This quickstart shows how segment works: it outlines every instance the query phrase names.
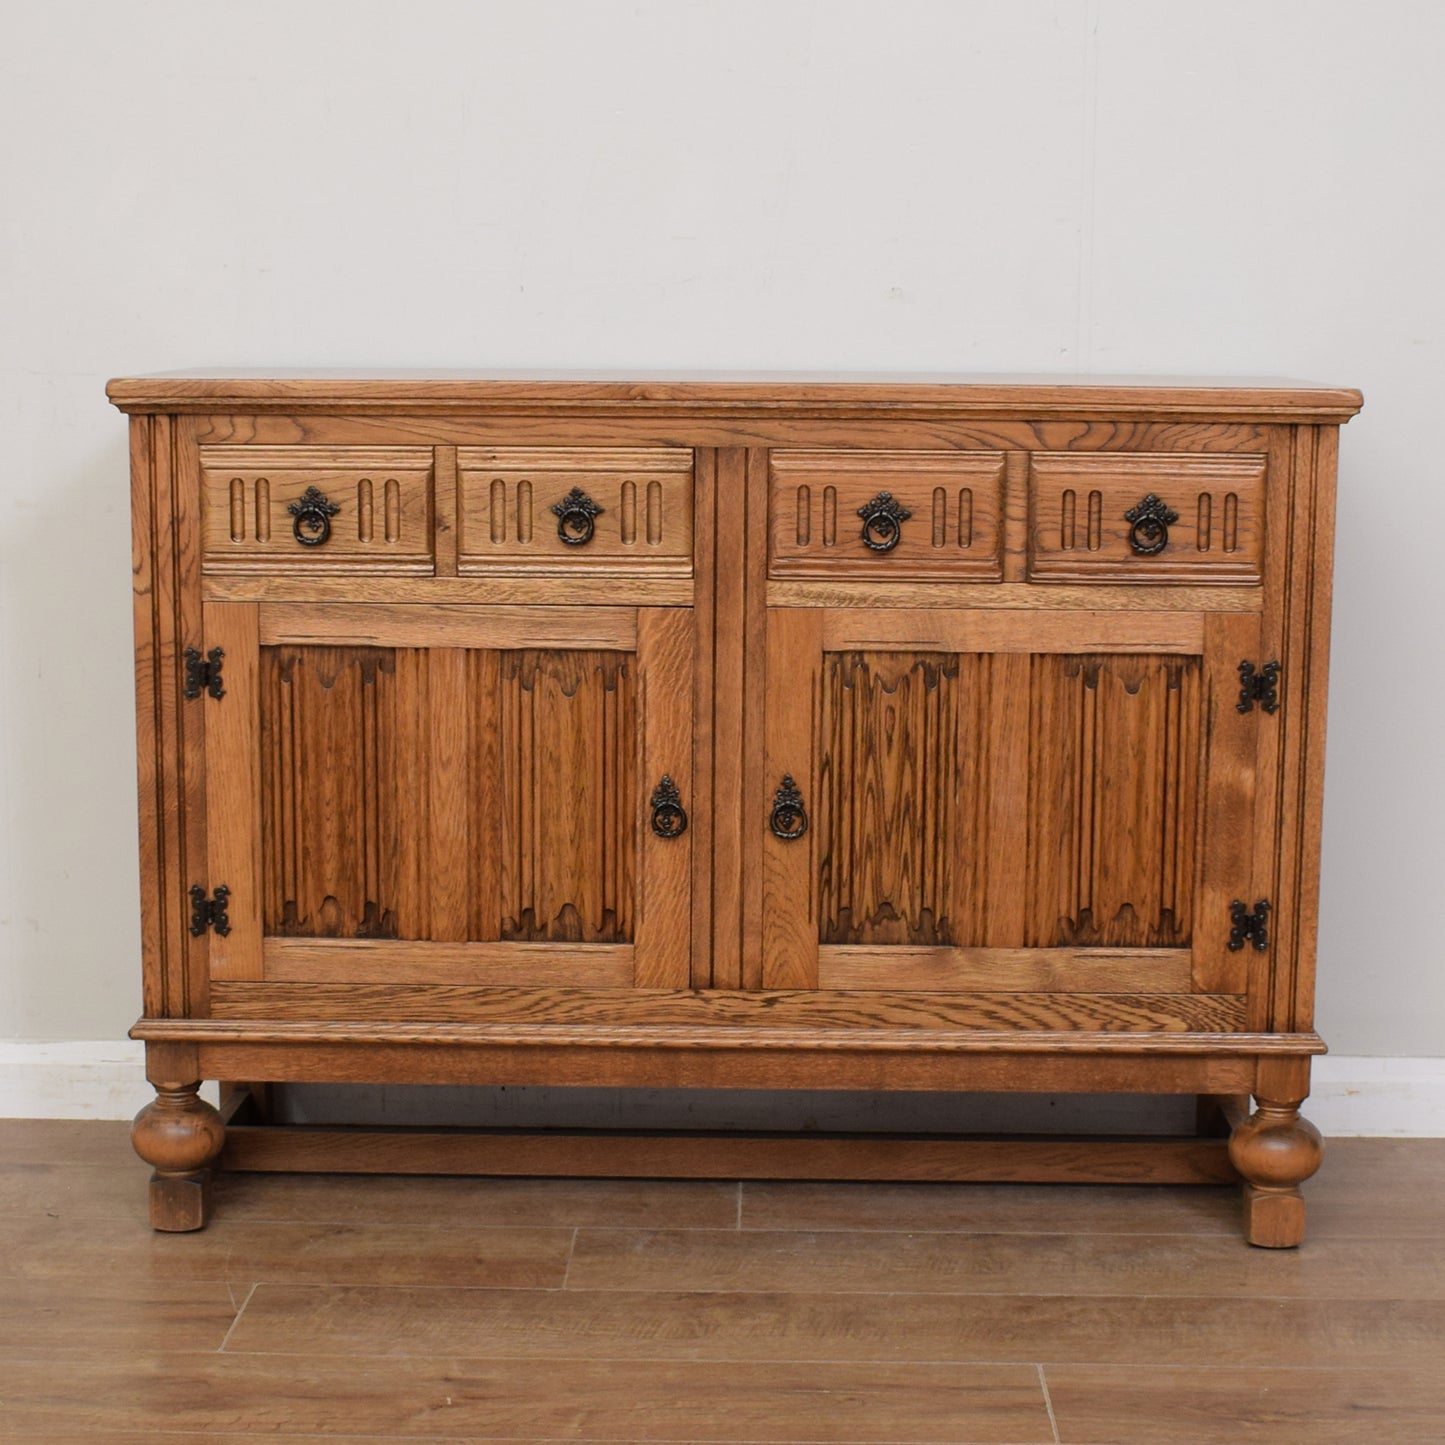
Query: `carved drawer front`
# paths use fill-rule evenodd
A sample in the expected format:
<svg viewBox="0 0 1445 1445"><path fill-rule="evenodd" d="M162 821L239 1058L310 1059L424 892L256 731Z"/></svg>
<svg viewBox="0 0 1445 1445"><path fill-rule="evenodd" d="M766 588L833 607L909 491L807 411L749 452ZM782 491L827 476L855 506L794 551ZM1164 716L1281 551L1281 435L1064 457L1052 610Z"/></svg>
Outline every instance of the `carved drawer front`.
<svg viewBox="0 0 1445 1445"><path fill-rule="evenodd" d="M1260 581L1263 554L1265 458L1259 455L1087 454L1040 452L1032 456L1029 487L1030 533L1029 575L1033 580L1132 582L1176 578L1200 582L1255 583Z"/></svg>
<svg viewBox="0 0 1445 1445"><path fill-rule="evenodd" d="M693 457L690 448L605 448L463 447L458 450L460 536L458 566L460 573L546 573L564 575L591 570L613 574L691 575L693 535Z"/></svg>
<svg viewBox="0 0 1445 1445"><path fill-rule="evenodd" d="M201 447L203 570L210 573L263 570L284 572L322 570L428 574L433 573L433 452L427 447L370 448L348 447Z"/></svg>
<svg viewBox="0 0 1445 1445"><path fill-rule="evenodd" d="M1000 542L1004 461L1002 454L919 451L777 450L770 457L770 577L845 579L872 581L950 579L996 580L1002 577Z"/></svg>

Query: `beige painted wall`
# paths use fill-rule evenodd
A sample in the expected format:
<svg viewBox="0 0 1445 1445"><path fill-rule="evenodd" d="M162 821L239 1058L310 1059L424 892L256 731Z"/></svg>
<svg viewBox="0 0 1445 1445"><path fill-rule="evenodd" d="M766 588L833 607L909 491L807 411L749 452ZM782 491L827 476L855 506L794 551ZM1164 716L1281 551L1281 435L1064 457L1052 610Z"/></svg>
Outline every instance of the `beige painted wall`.
<svg viewBox="0 0 1445 1445"><path fill-rule="evenodd" d="M102 400L107 375L196 364L799 367L1291 374L1364 388L1368 409L1344 434L1319 1009L1321 1031L1344 1054L1445 1054L1445 962L1431 911L1445 872L1439 621L1445 614L1435 398L1445 377L1445 166L1445 7L1432 0L1212 0L1208 5L1136 0L646 0L555 3L129 0L125 5L0 0L0 1039L98 1039L121 1035L139 1010L124 423Z"/></svg>

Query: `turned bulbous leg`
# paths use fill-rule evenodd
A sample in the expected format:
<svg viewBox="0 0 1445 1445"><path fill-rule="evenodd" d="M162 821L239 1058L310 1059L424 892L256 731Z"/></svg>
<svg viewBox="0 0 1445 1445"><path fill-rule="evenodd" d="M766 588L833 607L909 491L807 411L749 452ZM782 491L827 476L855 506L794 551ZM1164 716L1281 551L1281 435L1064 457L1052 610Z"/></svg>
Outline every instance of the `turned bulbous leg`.
<svg viewBox="0 0 1445 1445"><path fill-rule="evenodd" d="M225 1127L218 1110L198 1097L199 1082L156 1084L157 1098L138 1113L132 1127L132 1142L137 1154L155 1169L150 1182L150 1223L154 1229L176 1233L203 1228L209 1211L210 1165L223 1147Z"/></svg>
<svg viewBox="0 0 1445 1445"><path fill-rule="evenodd" d="M1250 1244L1273 1248L1297 1247L1304 1237L1305 1209L1299 1185L1317 1171L1323 1158L1323 1141L1317 1128L1298 1114L1298 1103L1281 1103L1260 1099L1254 1113L1236 1127L1229 1142L1229 1159L1245 1180L1244 1193L1245 1233Z"/></svg>

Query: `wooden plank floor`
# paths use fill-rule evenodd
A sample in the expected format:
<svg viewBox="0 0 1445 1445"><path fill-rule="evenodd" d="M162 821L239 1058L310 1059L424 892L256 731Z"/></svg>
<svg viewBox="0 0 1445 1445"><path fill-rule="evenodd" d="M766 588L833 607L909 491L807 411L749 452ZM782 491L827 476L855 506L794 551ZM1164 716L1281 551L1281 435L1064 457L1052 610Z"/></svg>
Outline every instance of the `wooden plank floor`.
<svg viewBox="0 0 1445 1445"><path fill-rule="evenodd" d="M1335 1140L1322 1175L1307 1185L1311 1235L1299 1252L1253 1251L1241 1241L1233 1189L593 1181L234 1175L218 1180L215 1223L200 1235L154 1236L144 1223L145 1168L131 1154L124 1124L0 1120L0 1440L154 1445L263 1439L275 1445L392 1441L947 1442L999 1445L1435 1445L1445 1439L1445 1141Z"/></svg>

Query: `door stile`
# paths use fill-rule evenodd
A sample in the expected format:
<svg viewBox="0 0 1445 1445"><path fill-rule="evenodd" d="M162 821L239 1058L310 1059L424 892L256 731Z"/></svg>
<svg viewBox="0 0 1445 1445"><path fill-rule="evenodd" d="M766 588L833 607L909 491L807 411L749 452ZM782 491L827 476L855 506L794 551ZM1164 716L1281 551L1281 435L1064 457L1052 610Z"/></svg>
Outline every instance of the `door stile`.
<svg viewBox="0 0 1445 1445"><path fill-rule="evenodd" d="M769 989L812 989L818 986L819 953L817 915L818 829L816 825L821 792L817 754L821 717L822 614L816 610L784 608L770 611L766 618L767 672L770 684L766 722L765 764L762 788L748 793L748 803L756 815L746 820L752 837L761 839L761 927L762 971L759 986ZM808 826L799 836L779 837L773 827L774 811L790 778L800 794Z"/></svg>
<svg viewBox="0 0 1445 1445"><path fill-rule="evenodd" d="M469 938L469 872L473 850L469 824L471 730L486 721L470 716L467 668L468 652L460 648L430 648L422 657L427 677L427 688L411 695L426 698L426 709L420 721L426 736L428 765L427 828L429 839L428 888L430 911L428 938L438 942L461 942Z"/></svg>
<svg viewBox="0 0 1445 1445"><path fill-rule="evenodd" d="M1192 984L1194 992L1243 995L1248 988L1251 949L1229 950L1232 900L1241 899L1251 910L1262 895L1254 867L1259 745L1261 708L1241 713L1238 708L1240 689L1239 662L1257 659L1261 628L1259 613L1207 613L1203 660L1204 724L1201 736L1197 906L1193 938Z"/></svg>
<svg viewBox="0 0 1445 1445"><path fill-rule="evenodd" d="M262 980L261 799L259 729L259 634L257 605L242 603L206 603L203 610L206 649L221 648L224 695L216 699L204 693L190 705L205 708L207 878L190 880L212 894L219 887L228 888L227 911L230 931L224 935L212 929L206 935L210 978L232 980Z"/></svg>
<svg viewBox="0 0 1445 1445"><path fill-rule="evenodd" d="M696 643L693 617L685 608L657 608L638 611L638 764L635 782L638 899L634 938L634 987L684 990L691 982L693 844L692 817L695 812L693 745L693 683ZM653 800L664 776L671 778L690 817L687 829L677 836L661 836L652 828Z"/></svg>

